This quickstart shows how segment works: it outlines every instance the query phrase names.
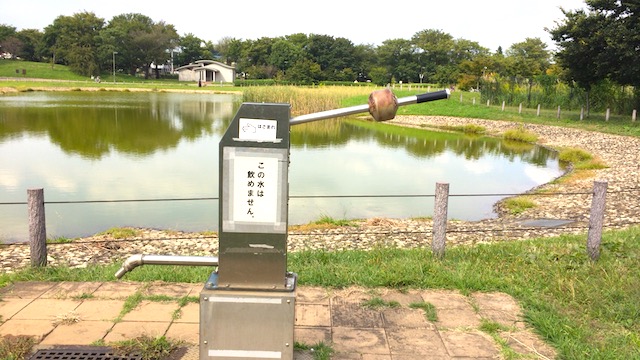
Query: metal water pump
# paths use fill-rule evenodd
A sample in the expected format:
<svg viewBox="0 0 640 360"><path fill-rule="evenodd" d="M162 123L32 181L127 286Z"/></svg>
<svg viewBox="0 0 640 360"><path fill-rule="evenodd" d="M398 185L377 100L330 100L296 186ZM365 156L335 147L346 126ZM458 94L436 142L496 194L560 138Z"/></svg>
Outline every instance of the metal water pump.
<svg viewBox="0 0 640 360"><path fill-rule="evenodd" d="M289 135L291 125L367 112L378 122L394 119L399 106L449 98L449 90L427 93L398 99L388 88L370 93L368 104L304 115L290 118L290 104L254 103L243 103L219 143L219 257L152 255L131 255L114 276L121 278L136 267L144 264L163 265L207 266L218 267L207 280L200 294L199 359L293 359L295 305L297 274L287 271L287 259Z"/></svg>

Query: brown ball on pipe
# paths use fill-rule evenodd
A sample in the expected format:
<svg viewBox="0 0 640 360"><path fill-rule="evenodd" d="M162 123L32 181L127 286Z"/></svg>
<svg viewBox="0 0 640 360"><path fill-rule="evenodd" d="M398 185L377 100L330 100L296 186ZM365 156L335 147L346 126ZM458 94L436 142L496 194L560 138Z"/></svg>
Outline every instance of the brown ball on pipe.
<svg viewBox="0 0 640 360"><path fill-rule="evenodd" d="M368 102L369 108L369 112L376 121L385 121L393 119L396 114L398 106L398 101L395 95L391 91L390 89L386 88L386 89L375 91L370 94Z"/></svg>

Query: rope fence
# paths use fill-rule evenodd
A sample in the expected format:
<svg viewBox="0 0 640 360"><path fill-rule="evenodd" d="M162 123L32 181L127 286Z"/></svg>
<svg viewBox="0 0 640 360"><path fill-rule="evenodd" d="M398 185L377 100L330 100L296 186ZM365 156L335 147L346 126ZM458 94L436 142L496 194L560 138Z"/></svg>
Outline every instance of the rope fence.
<svg viewBox="0 0 640 360"><path fill-rule="evenodd" d="M582 225L569 224L551 227L556 231L575 231L580 230L588 232L587 250L592 260L598 260L603 229L623 228L640 224L640 221L629 220L604 223L606 195L633 193L640 191L640 187L619 188L615 190L608 190L608 182L595 181L593 191L528 193L449 194L448 184L438 183L434 194L356 195L290 195L290 199L337 198L434 198L434 213L431 226L420 230L403 230L375 231L367 230L341 231L339 235L350 236L360 236L427 235L432 234L432 250L439 259L444 257L447 234L487 233L496 234L514 232L530 232L540 230L541 226L492 227L465 229L448 228L447 209L449 197L512 197L517 196L540 197L567 196L590 196L592 201L588 217L590 223ZM29 189L27 202L1 202L0 206L27 205L29 217L29 243L19 243L0 244L0 247L19 246L30 246L32 267L46 266L47 246L65 245L63 243L47 243L45 224L44 209L47 204L70 204L148 202L203 201L219 200L219 197L166 198L150 199L122 199L66 201L44 201L44 189ZM169 237L118 239L119 242L162 241L191 240L194 236L173 236ZM314 232L301 232L291 231L288 236L313 236L318 237L333 235ZM96 244L114 242L113 238L103 240L73 241L73 244ZM197 239L216 239L218 235L198 235Z"/></svg>

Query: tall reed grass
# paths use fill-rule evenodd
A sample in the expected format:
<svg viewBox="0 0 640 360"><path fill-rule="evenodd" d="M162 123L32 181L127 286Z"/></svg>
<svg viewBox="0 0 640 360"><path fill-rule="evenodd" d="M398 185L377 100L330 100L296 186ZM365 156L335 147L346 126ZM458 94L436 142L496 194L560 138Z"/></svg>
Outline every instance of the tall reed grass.
<svg viewBox="0 0 640 360"><path fill-rule="evenodd" d="M329 86L312 88L306 87L282 86L270 86L268 87L250 87L243 89L243 102L255 102L288 103L291 105L291 112L293 117L297 116L322 111L340 108L343 100L355 96L367 94L371 92L371 88Z"/></svg>
<svg viewBox="0 0 640 360"><path fill-rule="evenodd" d="M291 106L291 113L292 117L328 110L337 109L343 107L342 100L356 96L368 95L372 91L371 88L331 86L326 86L312 88L306 87L284 86L270 86L266 87L248 87L243 90L243 102L250 102L289 103ZM328 119L328 120L312 122L298 125L292 127L291 131L293 139L308 134L331 136L335 137L340 133L341 119Z"/></svg>

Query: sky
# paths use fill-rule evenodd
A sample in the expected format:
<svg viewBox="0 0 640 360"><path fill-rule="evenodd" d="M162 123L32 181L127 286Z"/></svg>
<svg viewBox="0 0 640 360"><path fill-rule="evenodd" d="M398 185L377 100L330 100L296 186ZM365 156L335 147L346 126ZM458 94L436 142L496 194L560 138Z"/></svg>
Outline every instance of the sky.
<svg viewBox="0 0 640 360"><path fill-rule="evenodd" d="M174 25L179 35L192 34L201 39L215 43L226 37L251 41L263 37L278 37L298 33L326 35L346 38L355 45L368 44L377 46L390 39L409 39L421 30L434 29L448 33L456 39L464 39L478 42L482 46L494 51L500 46L505 50L515 43L521 42L528 38L540 38L551 50L555 48L554 44L545 28L552 28L565 17L560 9L573 10L585 7L584 0L493 0L420 1L408 0L399 3L375 1L324 0L311 2L297 0L188 1L106 0L22 0L18 1L0 0L0 24L14 26L17 30L28 29L43 30L59 16L68 16L85 11L92 12L107 22L117 15L128 13L138 13L148 16L155 22L161 21Z"/></svg>

